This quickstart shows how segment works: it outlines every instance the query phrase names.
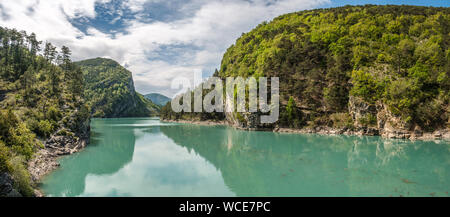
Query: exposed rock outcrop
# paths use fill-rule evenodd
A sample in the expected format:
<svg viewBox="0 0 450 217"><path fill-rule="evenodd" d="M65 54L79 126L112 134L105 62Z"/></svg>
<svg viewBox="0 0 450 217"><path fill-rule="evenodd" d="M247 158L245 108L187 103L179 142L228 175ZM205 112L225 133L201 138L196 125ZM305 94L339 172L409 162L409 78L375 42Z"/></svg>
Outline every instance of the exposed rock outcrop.
<svg viewBox="0 0 450 217"><path fill-rule="evenodd" d="M367 126L367 123L363 123L363 121L375 116L377 114L377 110L375 105L366 102L359 98L350 96L349 100L349 104L348 107L349 113L354 121L354 125L358 128Z"/></svg>
<svg viewBox="0 0 450 217"><path fill-rule="evenodd" d="M81 139L77 137L69 136L52 136L45 144L45 148L40 150L36 153L34 158L29 162L28 167L33 182L38 182L41 178L60 166L57 160L59 156L69 155L79 151L85 147L88 142L88 138Z"/></svg>
<svg viewBox="0 0 450 217"><path fill-rule="evenodd" d="M0 197L20 197L22 196L18 191L14 189L14 182L12 178L8 173L4 172L2 173L0 173Z"/></svg>
<svg viewBox="0 0 450 217"><path fill-rule="evenodd" d="M57 159L61 156L73 154L83 149L89 143L90 125L90 120L89 116L86 116L81 119L77 118L76 112L72 116L68 117L68 122L77 126L78 130L75 134L64 128L62 128L53 134L48 140L44 141L44 148L39 150L28 163L28 169L33 183L38 183L46 175L60 166ZM44 195L39 190L35 189L34 196L40 197Z"/></svg>
<svg viewBox="0 0 450 217"><path fill-rule="evenodd" d="M344 127L339 129L327 126L319 126L311 128L306 127L301 129L286 128L280 127L275 124L260 124L260 113L251 113L247 112L243 113L229 112L225 113L225 123L236 128L246 130L266 130L283 133L313 133L331 135L341 134L350 135L381 136L385 138L399 139L424 140L432 140L439 139L450 140L450 131L447 129L442 129L431 132L425 132L417 125L413 125L392 114L387 107L387 106L380 102L373 104L368 103L357 97L350 97L348 108L354 123L353 128ZM190 121L183 121L188 123Z"/></svg>

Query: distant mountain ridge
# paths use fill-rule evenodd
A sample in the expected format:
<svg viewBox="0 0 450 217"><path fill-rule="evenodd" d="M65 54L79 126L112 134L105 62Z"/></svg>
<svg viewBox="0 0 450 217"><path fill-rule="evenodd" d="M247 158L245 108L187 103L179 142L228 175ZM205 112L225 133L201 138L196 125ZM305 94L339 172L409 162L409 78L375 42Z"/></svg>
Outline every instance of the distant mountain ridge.
<svg viewBox="0 0 450 217"><path fill-rule="evenodd" d="M170 100L171 102L171 98L168 97L158 93L152 93L144 95L145 98L152 101L154 103L158 105L162 106L166 105Z"/></svg>
<svg viewBox="0 0 450 217"><path fill-rule="evenodd" d="M140 94L135 91L132 73L113 60L105 58L96 58L80 61L75 63L82 69L86 83L84 93L87 103L91 108L91 113L93 117L105 118L128 117L145 117L157 115L160 109L159 106L146 99Z"/></svg>

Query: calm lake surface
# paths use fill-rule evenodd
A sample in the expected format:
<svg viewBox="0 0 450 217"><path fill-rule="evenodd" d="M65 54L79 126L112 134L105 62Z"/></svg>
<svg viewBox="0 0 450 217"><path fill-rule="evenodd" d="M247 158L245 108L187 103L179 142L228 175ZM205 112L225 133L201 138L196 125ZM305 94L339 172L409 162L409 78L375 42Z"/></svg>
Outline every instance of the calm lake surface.
<svg viewBox="0 0 450 217"><path fill-rule="evenodd" d="M47 196L440 196L447 197L450 190L450 142L414 142L399 140L386 140L376 137L332 136L285 134L269 132L248 132L222 126L201 126L186 124L163 123L156 119L132 118L134 119L94 119L91 123L91 144L81 152L60 159L61 168L52 173L44 179L41 188Z"/></svg>

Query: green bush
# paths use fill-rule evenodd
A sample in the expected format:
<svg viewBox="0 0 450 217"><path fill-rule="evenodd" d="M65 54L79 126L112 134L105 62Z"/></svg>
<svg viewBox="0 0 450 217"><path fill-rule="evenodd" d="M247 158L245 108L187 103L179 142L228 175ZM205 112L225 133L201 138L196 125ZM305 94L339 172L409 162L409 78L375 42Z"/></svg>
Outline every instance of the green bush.
<svg viewBox="0 0 450 217"><path fill-rule="evenodd" d="M33 188L32 190L30 175L25 166L26 162L23 157L19 156L12 156L9 148L5 146L5 145L0 139L0 172L8 172L11 176L14 181L14 188L18 190L23 196L33 196Z"/></svg>
<svg viewBox="0 0 450 217"><path fill-rule="evenodd" d="M324 115L320 115L312 118L313 120L308 123L308 127L312 128L322 126L332 126L332 122L331 122L330 118Z"/></svg>
<svg viewBox="0 0 450 217"><path fill-rule="evenodd" d="M244 117L238 112L235 113L236 115L237 120L241 123L245 123L246 121Z"/></svg>
<svg viewBox="0 0 450 217"><path fill-rule="evenodd" d="M54 106L50 106L48 109L46 114L47 118L56 122L58 122L62 117L62 115L59 109Z"/></svg>
<svg viewBox="0 0 450 217"><path fill-rule="evenodd" d="M449 115L445 110L445 103L441 100L439 99L435 99L437 100L430 101L419 105L414 116L416 122L420 123L421 126L423 126L424 130L431 131L437 126L441 126L445 124L445 120L449 120Z"/></svg>
<svg viewBox="0 0 450 217"><path fill-rule="evenodd" d="M353 96L359 96L366 100L367 101L372 103L380 99L384 91L385 85L382 81L378 81L370 72L366 72L362 70L356 70L352 72L352 77L353 87L350 92Z"/></svg>
<svg viewBox="0 0 450 217"><path fill-rule="evenodd" d="M23 196L32 196L33 194L33 188L32 188L30 175L26 168L25 163L27 162L23 158L19 156L14 156L16 157L12 157L10 161L11 169L10 173L14 181L14 188L18 190Z"/></svg>
<svg viewBox="0 0 450 217"><path fill-rule="evenodd" d="M284 127L299 128L303 125L303 121L301 120L302 116L301 117L301 112L295 105L294 97L290 96L287 104L285 109L282 109L280 113L280 118L279 122L280 126Z"/></svg>
<svg viewBox="0 0 450 217"><path fill-rule="evenodd" d="M367 127L372 126L376 126L377 124L377 117L374 115L369 113L369 114L366 115L358 120L362 125Z"/></svg>
<svg viewBox="0 0 450 217"><path fill-rule="evenodd" d="M17 118L12 111L13 110L8 110L6 111L0 111L0 139L1 137L6 144L7 144L10 142L10 138L11 136L10 131L11 129L16 127L18 122L18 120Z"/></svg>
<svg viewBox="0 0 450 217"><path fill-rule="evenodd" d="M49 137L53 131L54 127L53 127L52 123L51 123L47 120L42 120L38 122L36 132L37 130L38 135L45 138Z"/></svg>
<svg viewBox="0 0 450 217"><path fill-rule="evenodd" d="M5 146L4 142L0 140L0 172L2 172L9 171L10 169L9 160L10 156L10 152L9 148Z"/></svg>
<svg viewBox="0 0 450 217"><path fill-rule="evenodd" d="M347 113L335 113L330 115L330 118L333 123L333 127L341 129L342 128L353 128L353 120L351 116Z"/></svg>
<svg viewBox="0 0 450 217"><path fill-rule="evenodd" d="M11 146L13 151L19 154L24 155L27 160L31 158L33 156L35 145L39 143L35 140L35 134L32 133L27 127L25 123L20 123L18 127L10 130L11 136Z"/></svg>

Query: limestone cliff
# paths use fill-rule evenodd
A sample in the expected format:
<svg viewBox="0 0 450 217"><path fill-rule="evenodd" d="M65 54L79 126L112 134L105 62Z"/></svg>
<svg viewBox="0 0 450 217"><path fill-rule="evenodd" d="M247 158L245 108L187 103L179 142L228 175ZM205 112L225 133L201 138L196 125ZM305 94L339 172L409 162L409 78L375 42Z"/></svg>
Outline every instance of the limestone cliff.
<svg viewBox="0 0 450 217"><path fill-rule="evenodd" d="M97 58L76 62L76 64L82 68L86 83L85 91L84 91L86 100L91 109L92 117L104 117L108 118L117 117L145 117L157 115L159 111L159 106L146 99L141 95L135 91L132 73L113 60L102 58Z"/></svg>

